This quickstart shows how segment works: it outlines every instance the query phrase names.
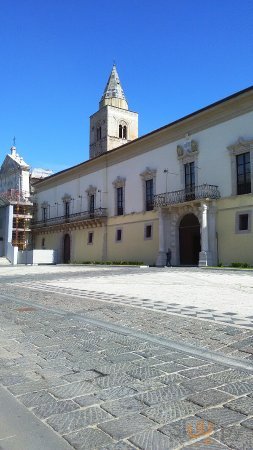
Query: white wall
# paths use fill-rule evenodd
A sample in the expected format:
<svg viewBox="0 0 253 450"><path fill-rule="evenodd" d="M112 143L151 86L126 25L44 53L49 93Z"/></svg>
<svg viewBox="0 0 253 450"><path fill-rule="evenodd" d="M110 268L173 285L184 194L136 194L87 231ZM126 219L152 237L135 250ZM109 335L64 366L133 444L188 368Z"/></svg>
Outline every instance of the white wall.
<svg viewBox="0 0 253 450"><path fill-rule="evenodd" d="M177 157L177 145L183 145L186 140L182 139L119 163L108 167L106 177L106 168L85 176L80 176L74 180L44 191L38 194L38 207L39 219L41 219L41 204L46 200L51 206L50 217L64 215L62 198L66 193L75 199L71 204L70 213L88 210L87 196L86 189L91 185L102 191L101 198L101 206L108 209L109 216L114 216L115 202L113 182L118 176L126 178L125 193L125 213L138 212L143 211L143 198L141 173L148 167L157 171L155 190L157 194L165 192L166 186L166 176L163 169L168 169L167 192L183 189L184 185L181 178L180 171L181 162ZM232 187L231 178L231 164L229 152L226 147L235 143L240 136L246 139L253 139L253 112L251 112L192 135L189 138L198 142L198 163L197 172L198 186L204 183L217 185L222 196L230 196ZM99 207L99 194L97 192L96 207ZM55 202L59 203L57 215ZM82 204L78 197L82 194Z"/></svg>

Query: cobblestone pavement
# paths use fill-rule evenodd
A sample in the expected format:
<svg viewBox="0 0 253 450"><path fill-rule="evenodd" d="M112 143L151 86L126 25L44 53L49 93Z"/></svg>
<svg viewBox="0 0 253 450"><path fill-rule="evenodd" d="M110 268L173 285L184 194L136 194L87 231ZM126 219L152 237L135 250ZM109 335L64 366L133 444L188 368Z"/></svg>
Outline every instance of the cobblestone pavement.
<svg viewBox="0 0 253 450"><path fill-rule="evenodd" d="M2 277L0 296L0 384L46 426L62 437L75 449L130 449L161 450L186 448L193 449L253 449L253 330L243 326L239 326L172 314L122 304L110 301L100 287L101 295L87 289L80 292L50 292L47 285L60 274L55 273L19 278ZM5 440L0 436L0 448L5 450ZM100 283L98 270L96 280L96 287ZM67 271L61 278L69 278Z"/></svg>

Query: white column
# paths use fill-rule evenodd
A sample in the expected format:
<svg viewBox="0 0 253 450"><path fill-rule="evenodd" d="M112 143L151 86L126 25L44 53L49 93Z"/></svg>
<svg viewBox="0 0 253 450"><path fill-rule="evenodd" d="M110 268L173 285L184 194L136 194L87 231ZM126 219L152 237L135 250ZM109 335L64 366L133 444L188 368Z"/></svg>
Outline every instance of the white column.
<svg viewBox="0 0 253 450"><path fill-rule="evenodd" d="M207 251L209 250L208 239L208 221L207 216L208 206L205 204L203 204L201 210L202 215L201 228L201 251Z"/></svg>
<svg viewBox="0 0 253 450"><path fill-rule="evenodd" d="M159 250L156 262L156 266L165 266L166 262L166 258L165 239L165 217L164 210L161 208L159 208Z"/></svg>
<svg viewBox="0 0 253 450"><path fill-rule="evenodd" d="M200 209L201 213L201 251L199 255L199 266L206 266L210 265L211 260L210 256L209 247L208 226L208 205L203 203Z"/></svg>

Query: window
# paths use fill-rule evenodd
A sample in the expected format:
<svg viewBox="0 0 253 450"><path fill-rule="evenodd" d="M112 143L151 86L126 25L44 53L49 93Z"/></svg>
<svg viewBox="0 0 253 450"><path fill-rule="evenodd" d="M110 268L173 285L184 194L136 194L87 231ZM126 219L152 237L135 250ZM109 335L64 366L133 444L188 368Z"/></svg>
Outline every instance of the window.
<svg viewBox="0 0 253 450"><path fill-rule="evenodd" d="M125 139L127 139L127 126L125 125L120 124L119 127L119 137Z"/></svg>
<svg viewBox="0 0 253 450"><path fill-rule="evenodd" d="M118 187L116 190L117 196L117 200L116 198L117 204L117 215L123 215L123 187Z"/></svg>
<svg viewBox="0 0 253 450"><path fill-rule="evenodd" d="M248 210L249 211L238 212L236 213L236 217L235 232L239 234L250 233L251 231L251 219L252 211Z"/></svg>
<svg viewBox="0 0 253 450"><path fill-rule="evenodd" d="M116 232L116 242L118 242L122 241L122 229L117 229Z"/></svg>
<svg viewBox="0 0 253 450"><path fill-rule="evenodd" d="M157 170L146 167L146 169L141 173L140 174L142 181L143 203L143 211L148 211L153 210L153 205L155 193L156 181L156 174Z"/></svg>
<svg viewBox="0 0 253 450"><path fill-rule="evenodd" d="M184 164L185 174L185 184L186 200L191 200L195 199L195 163L193 162L189 162L191 163Z"/></svg>
<svg viewBox="0 0 253 450"><path fill-rule="evenodd" d="M90 214L94 214L95 206L95 195L93 194L89 196L89 210Z"/></svg>
<svg viewBox="0 0 253 450"><path fill-rule="evenodd" d="M101 140L102 134L101 126L97 127L97 141Z"/></svg>
<svg viewBox="0 0 253 450"><path fill-rule="evenodd" d="M150 179L145 181L146 187L146 211L149 211L153 209L153 179Z"/></svg>
<svg viewBox="0 0 253 450"><path fill-rule="evenodd" d="M88 244L93 244L93 232L89 232L88 235Z"/></svg>
<svg viewBox="0 0 253 450"><path fill-rule="evenodd" d="M250 193L251 191L251 178L250 157L250 152L247 152L236 156L237 178L237 193L238 195Z"/></svg>
<svg viewBox="0 0 253 450"><path fill-rule="evenodd" d="M149 225L145 225L145 239L152 239L152 225L148 224Z"/></svg>
<svg viewBox="0 0 253 450"><path fill-rule="evenodd" d="M65 217L68 218L70 214L70 202L66 201L65 204Z"/></svg>
<svg viewBox="0 0 253 450"><path fill-rule="evenodd" d="M247 214L240 214L239 217L239 231L244 231L248 230L249 215Z"/></svg>
<svg viewBox="0 0 253 450"><path fill-rule="evenodd" d="M45 238L42 238L41 248L44 249L45 249Z"/></svg>
<svg viewBox="0 0 253 450"><path fill-rule="evenodd" d="M45 223L47 219L47 207L42 207L42 219Z"/></svg>

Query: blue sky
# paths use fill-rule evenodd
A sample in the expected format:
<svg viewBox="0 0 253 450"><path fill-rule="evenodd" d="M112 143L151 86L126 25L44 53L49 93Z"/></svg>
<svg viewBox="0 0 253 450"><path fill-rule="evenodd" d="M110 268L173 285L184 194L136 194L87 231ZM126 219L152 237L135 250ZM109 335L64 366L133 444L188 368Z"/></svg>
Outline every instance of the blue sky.
<svg viewBox="0 0 253 450"><path fill-rule="evenodd" d="M32 167L50 168L57 171L88 159L89 139L89 116L96 111L114 60L131 110L139 111L139 135L142 135L209 104L252 85L253 63L253 0L131 0L127 2L96 0L91 1L79 0L0 0L0 160L2 161L9 149L15 134L17 150Z"/></svg>

